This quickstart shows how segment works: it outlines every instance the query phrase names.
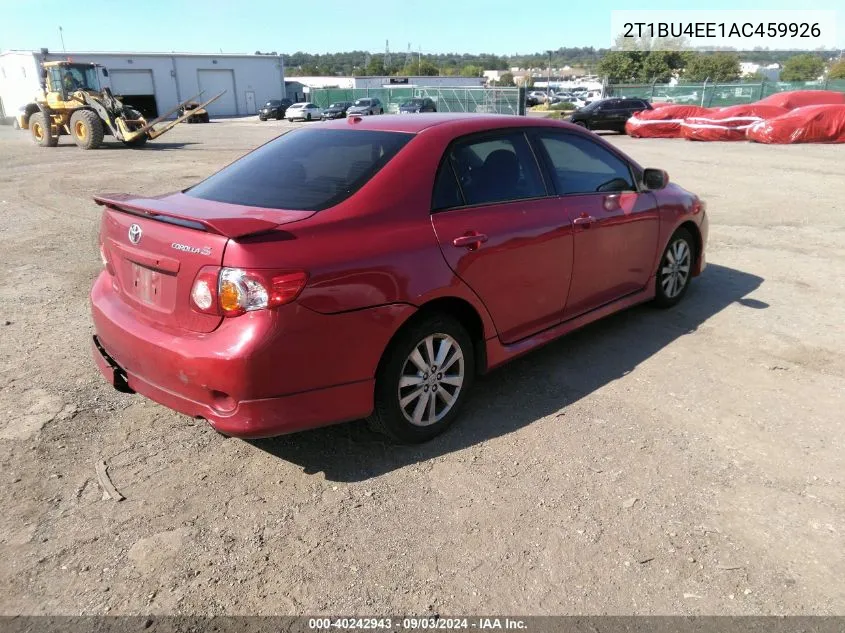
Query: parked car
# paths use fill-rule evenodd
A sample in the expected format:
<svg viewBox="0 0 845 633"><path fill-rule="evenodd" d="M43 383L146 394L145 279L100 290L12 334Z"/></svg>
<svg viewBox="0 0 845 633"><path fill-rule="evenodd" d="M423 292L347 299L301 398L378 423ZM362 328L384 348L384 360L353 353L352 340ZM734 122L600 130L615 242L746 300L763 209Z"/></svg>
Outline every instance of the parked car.
<svg viewBox="0 0 845 633"><path fill-rule="evenodd" d="M384 114L383 103L377 98L362 98L355 101L353 105L347 110L347 116L356 115L369 115Z"/></svg>
<svg viewBox="0 0 845 633"><path fill-rule="evenodd" d="M645 301L669 308L683 299L693 277L704 269L708 222L703 201L674 183L659 169L645 169L610 143L571 124L534 118L442 113L332 121L279 136L185 191L151 197L116 194L94 198L104 207L99 236L103 266L89 296L95 331L91 346L99 371L119 390L138 393L193 418L203 418L222 434L245 437L271 436L366 417L373 427L404 443L430 439L452 425L466 401L476 376L604 316Z"/></svg>
<svg viewBox="0 0 845 633"><path fill-rule="evenodd" d="M548 99L548 94L542 91L532 91L527 94L528 98L529 97L536 100L538 104L545 103Z"/></svg>
<svg viewBox="0 0 845 633"><path fill-rule="evenodd" d="M414 98L399 105L399 113L412 113L437 112L436 106L432 98Z"/></svg>
<svg viewBox="0 0 845 633"><path fill-rule="evenodd" d="M290 105L287 109L285 115L286 119L292 122L298 119L307 121L316 120L320 120L322 117L322 110L317 106L310 102L303 102Z"/></svg>
<svg viewBox="0 0 845 633"><path fill-rule="evenodd" d="M279 100L268 100L265 104L258 112L259 120L265 121L269 118L274 118L278 120L285 118L286 110L293 103L291 99L286 98Z"/></svg>
<svg viewBox="0 0 845 633"><path fill-rule="evenodd" d="M333 103L327 108L323 110L322 119L334 119L346 117L348 109L352 106L352 102L346 101L340 102Z"/></svg>
<svg viewBox="0 0 845 633"><path fill-rule="evenodd" d="M611 130L624 132L626 121L636 112L652 109L651 105L643 99L627 99L612 98L594 101L575 111L570 117L570 122L590 130Z"/></svg>

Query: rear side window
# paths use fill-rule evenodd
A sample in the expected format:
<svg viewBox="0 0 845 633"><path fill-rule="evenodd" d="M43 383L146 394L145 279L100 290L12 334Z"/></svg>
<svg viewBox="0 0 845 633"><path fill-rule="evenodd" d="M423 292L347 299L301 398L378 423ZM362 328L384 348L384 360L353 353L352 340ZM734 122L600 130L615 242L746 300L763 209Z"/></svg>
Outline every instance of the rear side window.
<svg viewBox="0 0 845 633"><path fill-rule="evenodd" d="M185 192L189 196L212 201L265 208L296 210L320 210L336 205L357 191L400 151L414 135L392 132L343 130L298 130L281 136L250 153Z"/></svg>
<svg viewBox="0 0 845 633"><path fill-rule="evenodd" d="M546 191L534 155L523 133L510 133L495 137L464 141L455 144L448 151L448 158L457 177L467 205L486 204L546 196Z"/></svg>
<svg viewBox="0 0 845 633"><path fill-rule="evenodd" d="M548 156L555 176L555 185L559 195L632 191L636 190L629 166L615 155L587 138L570 134L544 132L539 135L540 141Z"/></svg>
<svg viewBox="0 0 845 633"><path fill-rule="evenodd" d="M455 175L449 160L443 160L436 176L432 202L432 211L441 210L461 206L464 204L462 195Z"/></svg>

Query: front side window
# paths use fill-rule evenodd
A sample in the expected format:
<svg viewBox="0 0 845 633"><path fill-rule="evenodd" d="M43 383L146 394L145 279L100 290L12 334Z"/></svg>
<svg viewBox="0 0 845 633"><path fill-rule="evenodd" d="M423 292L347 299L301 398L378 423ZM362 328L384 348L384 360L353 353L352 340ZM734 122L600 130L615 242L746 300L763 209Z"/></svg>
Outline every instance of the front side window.
<svg viewBox="0 0 845 633"><path fill-rule="evenodd" d="M579 135L551 132L544 132L539 135L540 143L547 154L554 174L557 193L561 195L596 193L607 193L636 190L629 166L614 154L592 141Z"/></svg>
<svg viewBox="0 0 845 633"><path fill-rule="evenodd" d="M523 133L515 132L498 136L460 142L453 145L449 150L448 158L457 177L466 205L488 204L540 197L547 194L534 155Z"/></svg>
<svg viewBox="0 0 845 633"><path fill-rule="evenodd" d="M356 192L399 152L414 135L404 133L357 130L312 130L290 132L264 145L198 184L184 192L188 196L225 203L275 209L302 210L322 210L338 204Z"/></svg>

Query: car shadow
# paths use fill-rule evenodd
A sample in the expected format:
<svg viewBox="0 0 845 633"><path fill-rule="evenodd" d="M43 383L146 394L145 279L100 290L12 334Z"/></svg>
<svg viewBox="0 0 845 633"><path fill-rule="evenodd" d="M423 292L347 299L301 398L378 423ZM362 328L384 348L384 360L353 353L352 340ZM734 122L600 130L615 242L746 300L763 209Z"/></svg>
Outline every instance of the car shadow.
<svg viewBox="0 0 845 633"><path fill-rule="evenodd" d="M308 475L323 471L327 480L343 482L361 481L422 461L463 449L495 437L508 434L583 398L605 385L635 370L638 365L677 339L693 332L708 319L734 303L750 309L765 309L769 304L747 297L764 282L760 277L711 263L702 276L694 280L684 300L673 309L664 311L648 305L638 306L603 319L516 360L479 379L458 421L450 430L426 444L411 446L396 446L370 430L360 421L270 439L250 441L253 445L275 456L301 466Z"/></svg>

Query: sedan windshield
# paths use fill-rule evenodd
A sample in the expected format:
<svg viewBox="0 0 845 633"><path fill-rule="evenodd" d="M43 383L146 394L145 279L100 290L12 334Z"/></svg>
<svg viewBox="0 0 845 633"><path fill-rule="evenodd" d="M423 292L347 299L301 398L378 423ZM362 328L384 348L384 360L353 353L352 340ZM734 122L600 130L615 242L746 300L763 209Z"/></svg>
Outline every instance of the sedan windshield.
<svg viewBox="0 0 845 633"><path fill-rule="evenodd" d="M293 210L321 210L336 205L357 191L400 151L413 135L404 133L357 130L297 130L283 135L264 145L193 187L185 191L186 195L201 199L246 206Z"/></svg>
<svg viewBox="0 0 845 633"><path fill-rule="evenodd" d="M412 99L402 104L401 103L401 107L420 107L424 105L424 101L421 99Z"/></svg>
<svg viewBox="0 0 845 633"><path fill-rule="evenodd" d="M369 99L359 99L355 101L355 105L358 106L367 106L371 105L371 100Z"/></svg>
<svg viewBox="0 0 845 633"><path fill-rule="evenodd" d="M281 102L277 100L270 100L272 101L268 101L265 105L265 107L276 107L281 104Z"/></svg>

